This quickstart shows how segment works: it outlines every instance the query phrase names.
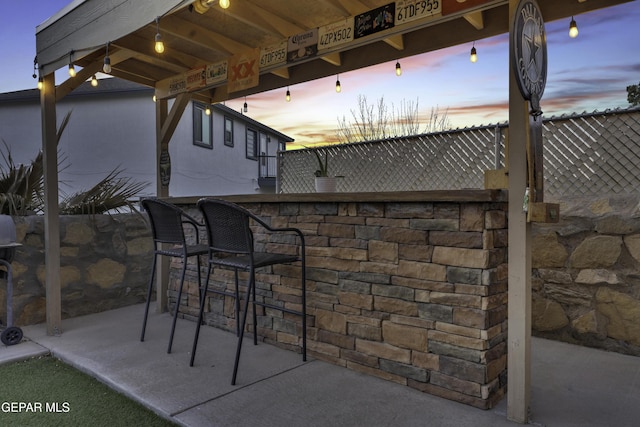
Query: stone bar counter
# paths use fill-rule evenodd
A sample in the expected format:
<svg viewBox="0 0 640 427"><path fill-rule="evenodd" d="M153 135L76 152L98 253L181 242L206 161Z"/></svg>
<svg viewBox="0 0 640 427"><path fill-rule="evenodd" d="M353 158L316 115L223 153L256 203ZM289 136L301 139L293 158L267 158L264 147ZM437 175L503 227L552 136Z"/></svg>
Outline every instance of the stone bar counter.
<svg viewBox="0 0 640 427"><path fill-rule="evenodd" d="M421 391L485 409L493 407L506 392L507 338L507 193L499 190L421 191L419 192L275 194L224 196L220 198L242 205L276 227L295 227L302 230L306 238L307 274L308 346L310 356L411 387ZM299 309L301 301L299 263L259 272L257 276L258 297L273 304ZM269 309L258 310L258 337L263 341L299 352L301 322L300 318ZM234 303L232 298L210 293L205 310L207 324L235 332ZM197 315L198 301L197 278L194 265L190 265L186 296L180 303L187 317ZM233 271L214 269L209 286L233 288ZM179 265L173 263L169 289L169 304L175 304ZM195 197L170 199L199 218ZM261 248L274 251L291 249L291 241L260 242Z"/></svg>

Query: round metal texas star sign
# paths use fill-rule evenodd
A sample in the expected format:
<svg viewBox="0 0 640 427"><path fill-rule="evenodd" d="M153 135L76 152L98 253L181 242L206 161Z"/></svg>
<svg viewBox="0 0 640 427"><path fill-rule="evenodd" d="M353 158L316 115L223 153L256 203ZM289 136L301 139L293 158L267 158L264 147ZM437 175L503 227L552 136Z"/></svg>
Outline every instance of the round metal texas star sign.
<svg viewBox="0 0 640 427"><path fill-rule="evenodd" d="M536 0L522 0L518 5L514 19L513 32L513 54L512 65L520 91L524 98L531 102L531 114L535 116L541 115L540 102L546 84L547 72L547 60L546 37L544 22Z"/></svg>

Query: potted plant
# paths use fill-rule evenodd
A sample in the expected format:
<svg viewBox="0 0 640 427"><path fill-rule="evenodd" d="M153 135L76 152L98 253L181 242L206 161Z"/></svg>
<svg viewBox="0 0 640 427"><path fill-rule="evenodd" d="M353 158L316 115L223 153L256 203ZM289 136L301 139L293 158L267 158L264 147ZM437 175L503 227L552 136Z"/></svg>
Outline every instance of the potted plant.
<svg viewBox="0 0 640 427"><path fill-rule="evenodd" d="M328 176L328 152L324 151L324 161L320 154L316 149L314 152L318 161L318 168L315 172L315 184L316 192L336 192L336 176Z"/></svg>

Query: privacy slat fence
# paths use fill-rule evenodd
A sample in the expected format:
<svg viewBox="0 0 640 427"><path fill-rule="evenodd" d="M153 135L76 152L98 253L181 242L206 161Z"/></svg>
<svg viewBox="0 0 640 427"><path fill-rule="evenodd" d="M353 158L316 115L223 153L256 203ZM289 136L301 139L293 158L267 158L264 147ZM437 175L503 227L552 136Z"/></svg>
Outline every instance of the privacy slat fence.
<svg viewBox="0 0 640 427"><path fill-rule="evenodd" d="M484 187L484 171L504 166L504 149L507 124L501 124L362 143L336 145L318 149L323 157L328 152L330 174L339 176L338 191L360 192L439 190L451 190ZM640 186L640 108L556 117L543 120L545 195L550 197L575 196L635 192ZM280 174L279 191L283 193L314 192L314 172L317 168L317 160L313 149L286 151L280 154Z"/></svg>

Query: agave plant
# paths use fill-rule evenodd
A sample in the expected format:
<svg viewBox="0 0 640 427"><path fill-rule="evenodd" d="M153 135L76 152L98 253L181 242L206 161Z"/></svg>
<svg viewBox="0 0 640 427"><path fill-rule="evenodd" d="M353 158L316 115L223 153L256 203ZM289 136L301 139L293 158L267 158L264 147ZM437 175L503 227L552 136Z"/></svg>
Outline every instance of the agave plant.
<svg viewBox="0 0 640 427"><path fill-rule="evenodd" d="M10 215L25 215L32 212L39 213L43 211L44 205L44 181L43 154L41 150L33 161L29 165L15 164L10 149L3 139L4 150L0 152L4 165L0 165L0 213ZM71 116L70 110L63 119L56 135L56 147Z"/></svg>
<svg viewBox="0 0 640 427"><path fill-rule="evenodd" d="M144 183L134 182L131 178L119 176L124 171L116 168L89 190L78 192L67 197L60 203L60 213L69 215L80 214L99 214L113 212L122 212L125 207L132 211L136 210L130 200L140 193L148 184Z"/></svg>
<svg viewBox="0 0 640 427"><path fill-rule="evenodd" d="M324 161L318 149L314 149L303 145L303 147L307 149L312 150L315 155L318 162L318 169L313 173L317 177L328 177L328 152L324 149Z"/></svg>
<svg viewBox="0 0 640 427"><path fill-rule="evenodd" d="M4 149L0 152L4 165L0 164L0 214L15 215L25 215L31 213L42 213L44 209L44 183L43 152L39 153L29 165L15 164L9 147L3 139ZM140 193L148 184L135 182L129 178L121 176L122 170L116 168L103 179L89 190L75 193L62 199L60 206L60 214L97 214L111 211L118 212L125 207L135 210L130 200ZM59 142L71 116L70 110L63 119L56 135L56 147Z"/></svg>
<svg viewBox="0 0 640 427"><path fill-rule="evenodd" d="M325 150L324 157L324 162L321 157L321 155L317 152L319 151L313 151L316 156L318 163L318 168L315 173L316 178L317 177L328 177L328 154Z"/></svg>

